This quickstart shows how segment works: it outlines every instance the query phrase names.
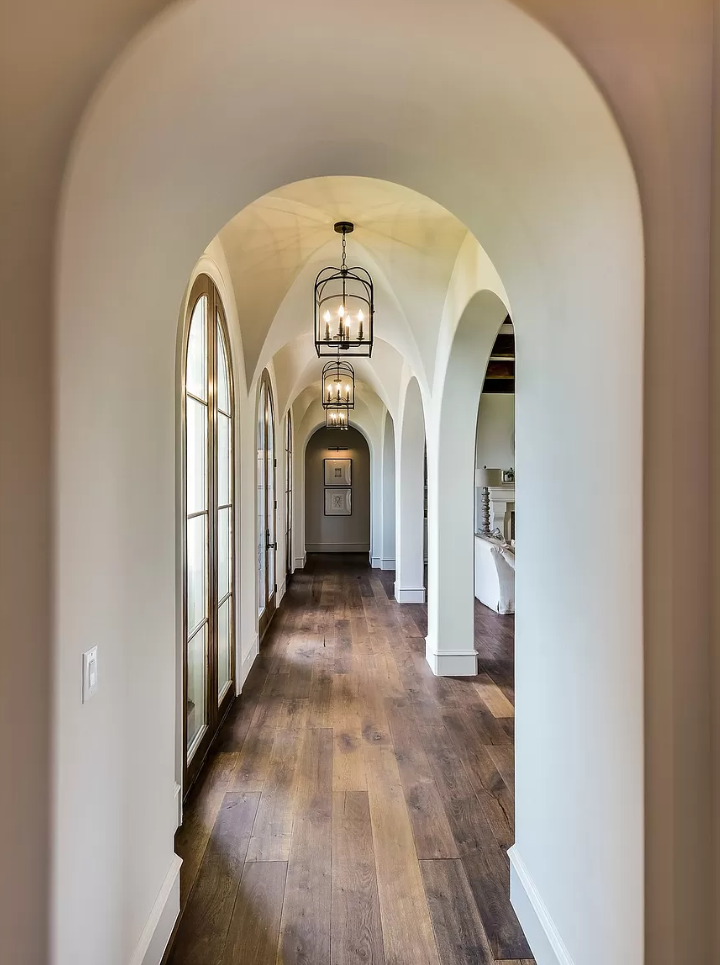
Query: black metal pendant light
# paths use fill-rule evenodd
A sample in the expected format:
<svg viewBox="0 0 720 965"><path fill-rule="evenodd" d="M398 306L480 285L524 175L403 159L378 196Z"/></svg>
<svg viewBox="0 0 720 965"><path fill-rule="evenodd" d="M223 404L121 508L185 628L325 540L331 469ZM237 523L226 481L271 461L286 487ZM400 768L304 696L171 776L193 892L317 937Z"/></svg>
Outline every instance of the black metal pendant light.
<svg viewBox="0 0 720 965"><path fill-rule="evenodd" d="M347 409L333 409L329 408L325 410L326 414L326 420L325 424L326 428L334 428L346 430L349 426L349 414Z"/></svg>
<svg viewBox="0 0 720 965"><path fill-rule="evenodd" d="M317 275L314 291L314 333L316 352L319 357L340 354L355 357L370 357L372 353L374 307L373 284L370 274L361 266L348 268L346 262L346 235L355 230L352 222L341 221L334 224L334 230L342 235L342 260L340 268L326 267Z"/></svg>
<svg viewBox="0 0 720 965"><path fill-rule="evenodd" d="M343 359L338 358L325 364L322 373L322 406L327 409L348 410L354 408L355 387L354 382L354 371L351 363Z"/></svg>

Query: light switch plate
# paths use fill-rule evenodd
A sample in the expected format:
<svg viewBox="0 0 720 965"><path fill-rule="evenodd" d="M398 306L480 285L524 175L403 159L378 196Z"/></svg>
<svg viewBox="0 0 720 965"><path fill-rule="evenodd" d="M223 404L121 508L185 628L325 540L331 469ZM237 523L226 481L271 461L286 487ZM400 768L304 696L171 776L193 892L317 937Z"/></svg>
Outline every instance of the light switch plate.
<svg viewBox="0 0 720 965"><path fill-rule="evenodd" d="M84 705L96 692L98 687L98 662L97 645L89 650L83 653L82 701Z"/></svg>

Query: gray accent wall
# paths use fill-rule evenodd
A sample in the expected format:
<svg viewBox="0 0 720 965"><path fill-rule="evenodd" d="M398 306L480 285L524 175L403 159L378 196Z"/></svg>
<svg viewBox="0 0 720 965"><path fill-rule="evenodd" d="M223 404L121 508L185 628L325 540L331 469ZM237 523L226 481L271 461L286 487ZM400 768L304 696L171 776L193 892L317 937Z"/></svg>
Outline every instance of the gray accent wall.
<svg viewBox="0 0 720 965"><path fill-rule="evenodd" d="M323 428L316 431L308 440L305 457L305 490L306 508L305 531L307 552L370 552L370 457L368 444L361 432L351 427L345 430ZM344 517L324 516L324 458L352 458L352 515ZM347 451L330 451L332 446L348 446Z"/></svg>

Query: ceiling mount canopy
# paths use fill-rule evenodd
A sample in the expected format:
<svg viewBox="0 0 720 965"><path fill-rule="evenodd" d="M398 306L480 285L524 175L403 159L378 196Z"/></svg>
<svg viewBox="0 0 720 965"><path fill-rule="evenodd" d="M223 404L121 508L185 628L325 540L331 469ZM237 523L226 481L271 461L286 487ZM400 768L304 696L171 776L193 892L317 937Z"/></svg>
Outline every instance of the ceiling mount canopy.
<svg viewBox="0 0 720 965"><path fill-rule="evenodd" d="M324 365L322 373L322 404L325 409L347 410L354 408L354 371L350 361L338 358L328 362Z"/></svg>
<svg viewBox="0 0 720 965"><path fill-rule="evenodd" d="M317 276L314 289L314 339L318 357L340 354L356 357L371 357L373 342L374 299L372 278L367 270L359 266L348 268L346 260L346 236L354 230L354 223L347 221L340 221L334 224L334 230L342 236L342 259L340 267L327 267L321 270Z"/></svg>

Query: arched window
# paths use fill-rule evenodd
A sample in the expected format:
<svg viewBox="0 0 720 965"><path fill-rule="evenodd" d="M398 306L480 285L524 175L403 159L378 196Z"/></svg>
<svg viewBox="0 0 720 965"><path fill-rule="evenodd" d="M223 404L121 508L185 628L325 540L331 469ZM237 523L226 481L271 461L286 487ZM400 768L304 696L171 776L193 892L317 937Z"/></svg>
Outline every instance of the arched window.
<svg viewBox="0 0 720 965"><path fill-rule="evenodd" d="M285 525L286 577L292 573L292 492L293 448L292 417L289 410L286 419L285 466Z"/></svg>
<svg viewBox="0 0 720 965"><path fill-rule="evenodd" d="M258 516L257 539L258 597L259 635L261 639L275 611L276 599L276 511L275 472L276 468L274 410L271 385L268 375L264 371L260 384L258 403L257 442L257 512Z"/></svg>
<svg viewBox="0 0 720 965"><path fill-rule="evenodd" d="M233 455L233 400L232 375L224 311L215 284L204 274L194 282L188 304L188 323L183 372L184 477L183 610L185 734L186 769L185 790L194 780L208 748L234 696L234 577L233 538L234 490Z"/></svg>

